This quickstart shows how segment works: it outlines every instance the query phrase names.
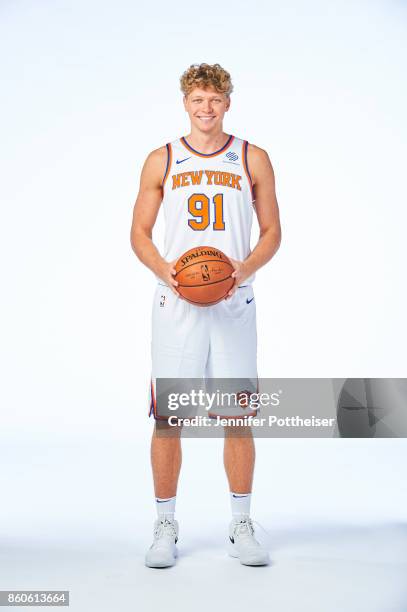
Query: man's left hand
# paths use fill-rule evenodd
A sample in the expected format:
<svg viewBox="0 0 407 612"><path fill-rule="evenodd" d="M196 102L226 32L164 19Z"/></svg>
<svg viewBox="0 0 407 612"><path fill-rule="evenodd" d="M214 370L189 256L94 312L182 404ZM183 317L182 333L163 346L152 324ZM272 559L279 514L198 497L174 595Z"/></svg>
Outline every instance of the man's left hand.
<svg viewBox="0 0 407 612"><path fill-rule="evenodd" d="M232 297L238 287L244 280L250 276L250 272L247 269L245 262L235 260L230 257L229 258L234 268L234 271L231 276L235 279L235 282L225 298L226 300Z"/></svg>

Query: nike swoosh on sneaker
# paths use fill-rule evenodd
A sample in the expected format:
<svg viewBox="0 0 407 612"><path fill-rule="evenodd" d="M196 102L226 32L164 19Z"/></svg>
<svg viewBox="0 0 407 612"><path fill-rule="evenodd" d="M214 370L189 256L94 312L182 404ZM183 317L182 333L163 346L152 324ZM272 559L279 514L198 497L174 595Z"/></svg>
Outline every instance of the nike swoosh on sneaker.
<svg viewBox="0 0 407 612"><path fill-rule="evenodd" d="M250 299L246 299L246 303L248 304L252 302L254 299L254 297L252 298L249 300Z"/></svg>
<svg viewBox="0 0 407 612"><path fill-rule="evenodd" d="M190 156L190 157L182 159L183 160L178 160L177 158L176 163L177 164L178 164L182 163L187 160L191 158L193 156Z"/></svg>

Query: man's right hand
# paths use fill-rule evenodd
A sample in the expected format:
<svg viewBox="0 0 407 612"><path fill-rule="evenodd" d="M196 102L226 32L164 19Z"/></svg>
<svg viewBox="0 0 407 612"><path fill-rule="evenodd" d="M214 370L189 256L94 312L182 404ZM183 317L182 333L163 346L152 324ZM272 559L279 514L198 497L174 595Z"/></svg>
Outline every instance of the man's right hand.
<svg viewBox="0 0 407 612"><path fill-rule="evenodd" d="M180 294L176 289L179 283L174 277L176 273L175 265L178 260L176 259L171 262L163 261L161 265L159 270L158 275L170 288L174 294L181 298L183 297Z"/></svg>

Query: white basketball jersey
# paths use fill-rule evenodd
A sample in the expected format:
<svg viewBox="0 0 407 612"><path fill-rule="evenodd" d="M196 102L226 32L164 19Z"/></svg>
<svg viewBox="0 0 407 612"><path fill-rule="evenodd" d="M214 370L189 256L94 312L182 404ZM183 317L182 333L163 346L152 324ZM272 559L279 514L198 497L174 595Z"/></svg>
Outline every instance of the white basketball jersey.
<svg viewBox="0 0 407 612"><path fill-rule="evenodd" d="M167 165L163 182L163 204L165 219L165 244L163 258L169 262L178 258L189 249L201 246L212 246L219 249L234 259L242 261L250 254L250 238L252 223L254 198L252 181L247 163L247 142L231 135L223 147L212 154L204 154L193 149L183 136L167 145ZM244 281L244 285L250 285L255 278L254 274Z"/></svg>

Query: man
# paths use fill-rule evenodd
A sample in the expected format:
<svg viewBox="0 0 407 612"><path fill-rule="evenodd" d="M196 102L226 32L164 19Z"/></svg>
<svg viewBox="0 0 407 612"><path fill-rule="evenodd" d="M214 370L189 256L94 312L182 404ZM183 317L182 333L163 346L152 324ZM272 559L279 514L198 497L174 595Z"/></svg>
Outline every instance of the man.
<svg viewBox="0 0 407 612"><path fill-rule="evenodd" d="M131 244L137 256L159 279L153 305L151 406L150 413L157 417L155 403L157 378L187 378L222 377L233 379L257 377L257 353L256 316L252 283L256 271L273 257L280 244L281 234L273 168L265 151L223 131L224 114L230 109L232 86L230 74L219 65L192 65L181 77L184 106L191 123L190 133L150 153L142 170L139 193L135 204L131 234ZM268 552L256 541L250 513L250 504L255 456L254 442L251 435L233 436L233 430L225 435L224 464L229 483L233 518L229 529L229 553L247 565L263 565L269 562ZM174 517L177 485L181 462L180 435L158 436L156 421L152 439L151 456L158 518L155 524L154 541L146 556L146 565L150 567L165 567L175 564L178 524ZM235 282L225 299L216 305L204 308L192 304L181 298L175 276L175 261L188 249L208 245L222 250L233 262ZM152 231L161 203L164 208L166 225L165 250L162 257L152 241ZM256 247L250 253L250 235L253 209L258 219L261 234Z"/></svg>

